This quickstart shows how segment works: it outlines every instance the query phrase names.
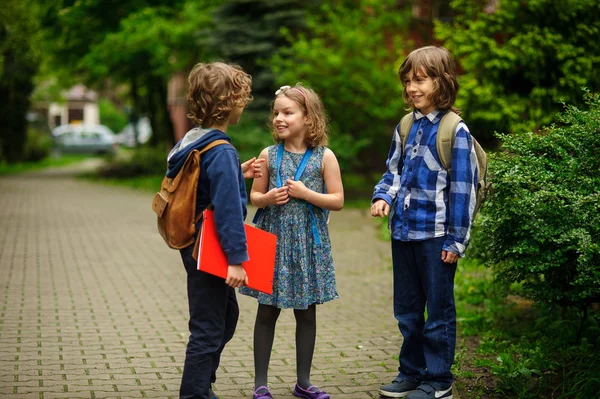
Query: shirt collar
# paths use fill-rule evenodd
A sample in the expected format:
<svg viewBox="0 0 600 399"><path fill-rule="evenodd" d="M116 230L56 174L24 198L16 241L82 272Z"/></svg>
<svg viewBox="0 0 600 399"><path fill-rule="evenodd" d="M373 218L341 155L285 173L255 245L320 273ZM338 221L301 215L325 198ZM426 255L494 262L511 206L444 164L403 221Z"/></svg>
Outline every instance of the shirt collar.
<svg viewBox="0 0 600 399"><path fill-rule="evenodd" d="M440 113L442 111L440 111L436 109L426 115L424 115L419 111L415 109L414 112L414 116L415 120L419 120L424 117L428 117L426 118L433 124L437 123L441 118Z"/></svg>

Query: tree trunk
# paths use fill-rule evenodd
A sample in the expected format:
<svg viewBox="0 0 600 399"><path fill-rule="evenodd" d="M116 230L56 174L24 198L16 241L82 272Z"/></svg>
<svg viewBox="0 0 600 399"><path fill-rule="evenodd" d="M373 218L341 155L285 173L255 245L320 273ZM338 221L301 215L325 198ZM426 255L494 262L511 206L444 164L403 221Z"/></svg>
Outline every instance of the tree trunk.
<svg viewBox="0 0 600 399"><path fill-rule="evenodd" d="M36 67L26 60L19 59L10 49L3 54L4 61L3 70L0 80L0 122L0 160L5 160L11 163L25 159L25 145L27 137L27 122L26 117L30 104L30 95L33 89L32 79L36 72Z"/></svg>
<svg viewBox="0 0 600 399"><path fill-rule="evenodd" d="M169 149L173 144L173 128L168 109L167 86L163 80L155 78L148 82L148 102L150 114L149 116L153 131L150 143L152 147L164 146Z"/></svg>

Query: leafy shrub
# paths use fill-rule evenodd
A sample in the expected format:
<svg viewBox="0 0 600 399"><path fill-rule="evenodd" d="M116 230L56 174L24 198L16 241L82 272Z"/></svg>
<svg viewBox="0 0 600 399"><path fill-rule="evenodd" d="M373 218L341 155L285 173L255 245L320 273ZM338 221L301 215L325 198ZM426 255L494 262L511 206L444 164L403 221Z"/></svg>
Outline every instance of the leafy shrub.
<svg viewBox="0 0 600 399"><path fill-rule="evenodd" d="M523 282L523 294L537 300L552 304L585 306L594 301L600 301L600 173L600 96L586 91L583 97L590 110L581 110L573 106L565 106L565 110L558 118L560 123L538 133L497 134L502 143L504 151L491 155L490 170L494 191L485 206L479 228L488 245L488 261L496 270L500 279L509 283Z"/></svg>
<svg viewBox="0 0 600 399"><path fill-rule="evenodd" d="M47 131L29 128L27 132L27 137L24 148L24 161L31 162L39 161L45 158L49 155L53 145L53 141L50 135Z"/></svg>
<svg viewBox="0 0 600 399"><path fill-rule="evenodd" d="M278 85L294 85L298 80L313 88L321 97L331 120L331 147L335 153L343 170L352 167L366 170L381 169L389 148L393 128L405 112L397 72L407 40L399 35L409 27L410 12L393 0L377 1L362 0L354 1L336 2L335 7L325 2L320 13L311 14L307 20L309 32L295 35L288 33L289 46L281 48L270 61Z"/></svg>
<svg viewBox="0 0 600 399"><path fill-rule="evenodd" d="M102 124L106 126L116 133L120 132L128 123L127 116L124 111L118 109L110 100L102 99L98 101L100 120Z"/></svg>
<svg viewBox="0 0 600 399"><path fill-rule="evenodd" d="M165 149L146 146L135 148L132 153L125 156L117 156L110 160L110 162L99 171L99 176L109 178L124 178L153 175L164 175L167 166L166 161L167 153Z"/></svg>
<svg viewBox="0 0 600 399"><path fill-rule="evenodd" d="M509 133L538 129L555 121L554 117L560 110L560 101L581 105L580 88L585 85L595 91L600 89L600 76L597 72L597 66L600 59L600 42L596 39L600 33L600 1L572 0L567 1L547 0L524 1L520 0L503 0L494 2L475 0L451 0L451 6L455 15L451 22L436 24L436 35L458 60L464 72L459 79L461 87L457 102L471 130L478 139L491 140L493 132L498 131Z"/></svg>
<svg viewBox="0 0 600 399"><path fill-rule="evenodd" d="M258 113L245 111L238 125L228 127L227 133L232 139L232 143L238 152L242 162L253 157L257 157L263 149L275 143L267 126L267 121L271 114L266 109L266 112Z"/></svg>

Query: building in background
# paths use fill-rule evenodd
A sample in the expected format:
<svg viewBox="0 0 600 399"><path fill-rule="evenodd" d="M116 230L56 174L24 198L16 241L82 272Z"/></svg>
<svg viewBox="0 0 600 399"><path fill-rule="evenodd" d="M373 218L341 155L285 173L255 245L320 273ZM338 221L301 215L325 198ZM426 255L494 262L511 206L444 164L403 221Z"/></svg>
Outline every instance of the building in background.
<svg viewBox="0 0 600 399"><path fill-rule="evenodd" d="M87 88L83 85L75 85L64 93L65 103L52 102L48 104L36 104L35 108L38 113L43 112L47 113L48 124L51 129L64 124L77 124L96 125L100 123L99 119L98 94L94 91Z"/></svg>

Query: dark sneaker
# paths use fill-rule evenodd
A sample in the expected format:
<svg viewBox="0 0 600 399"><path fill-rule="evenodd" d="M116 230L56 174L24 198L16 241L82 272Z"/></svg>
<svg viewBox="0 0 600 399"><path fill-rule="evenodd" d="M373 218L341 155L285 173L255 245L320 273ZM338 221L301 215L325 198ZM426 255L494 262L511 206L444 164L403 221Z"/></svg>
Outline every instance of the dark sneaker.
<svg viewBox="0 0 600 399"><path fill-rule="evenodd" d="M453 399L453 394L452 385L448 386L444 388L436 384L427 383L423 383L418 386L416 390L405 399Z"/></svg>
<svg viewBox="0 0 600 399"><path fill-rule="evenodd" d="M381 386L379 390L380 395L385 397L396 398L402 398L406 396L415 391L415 390L419 385L419 383L406 380L402 379L395 379L392 383L385 385Z"/></svg>
<svg viewBox="0 0 600 399"><path fill-rule="evenodd" d="M211 398L212 399L218 399L218 398L212 389L213 388L209 389L209 395Z"/></svg>

